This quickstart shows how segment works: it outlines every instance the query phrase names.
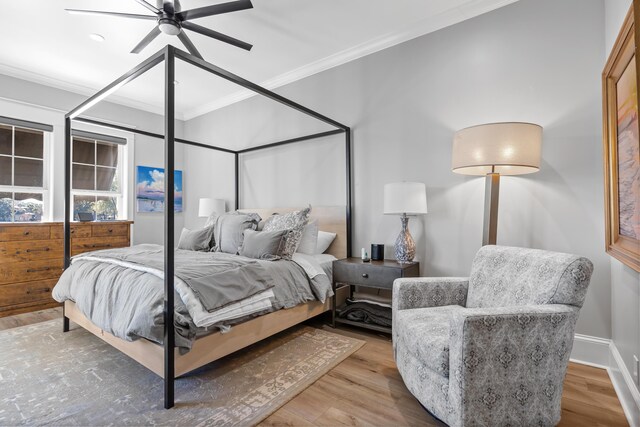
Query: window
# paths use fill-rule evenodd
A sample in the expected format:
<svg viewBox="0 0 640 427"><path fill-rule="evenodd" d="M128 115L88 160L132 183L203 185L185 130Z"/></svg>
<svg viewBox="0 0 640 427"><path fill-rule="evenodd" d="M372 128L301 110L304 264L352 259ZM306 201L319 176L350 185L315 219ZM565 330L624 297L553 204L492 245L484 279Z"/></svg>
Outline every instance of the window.
<svg viewBox="0 0 640 427"><path fill-rule="evenodd" d="M28 222L41 221L44 216L47 196L46 179L47 165L46 161L47 145L53 126L2 117L0 117L0 222Z"/></svg>
<svg viewBox="0 0 640 427"><path fill-rule="evenodd" d="M78 220L78 212L86 212L94 214L96 220L114 220L119 218L122 210L123 200L122 183L121 185L123 149L126 139L74 130L72 142L72 183L73 211L74 219Z"/></svg>

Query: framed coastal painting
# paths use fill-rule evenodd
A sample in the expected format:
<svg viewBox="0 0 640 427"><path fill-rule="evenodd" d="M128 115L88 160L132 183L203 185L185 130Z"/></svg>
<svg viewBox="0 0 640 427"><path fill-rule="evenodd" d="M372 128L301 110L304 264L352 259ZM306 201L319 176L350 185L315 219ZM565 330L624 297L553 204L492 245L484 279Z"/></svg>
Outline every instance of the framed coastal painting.
<svg viewBox="0 0 640 427"><path fill-rule="evenodd" d="M164 186L164 180L165 174L163 168L158 168L143 166L137 166L136 189L136 202L137 212L147 213L150 212L164 212L165 197ZM183 188L182 171L176 170L174 177L175 192L174 199L174 212L183 212L182 200L183 202Z"/></svg>
<svg viewBox="0 0 640 427"><path fill-rule="evenodd" d="M626 18L603 72L603 143L604 161L606 250L609 254L640 273L640 130L638 116L638 65L635 53L635 47L639 37L634 22L633 5Z"/></svg>

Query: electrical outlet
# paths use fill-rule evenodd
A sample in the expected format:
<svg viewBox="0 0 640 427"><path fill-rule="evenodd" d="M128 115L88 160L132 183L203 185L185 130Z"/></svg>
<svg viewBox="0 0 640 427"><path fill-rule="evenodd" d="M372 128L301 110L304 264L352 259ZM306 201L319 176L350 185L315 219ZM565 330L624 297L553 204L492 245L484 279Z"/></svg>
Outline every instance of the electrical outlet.
<svg viewBox="0 0 640 427"><path fill-rule="evenodd" d="M640 369L640 360L639 360L637 355L633 355L634 361L634 378L636 382L637 385L640 386L640 379L639 375Z"/></svg>

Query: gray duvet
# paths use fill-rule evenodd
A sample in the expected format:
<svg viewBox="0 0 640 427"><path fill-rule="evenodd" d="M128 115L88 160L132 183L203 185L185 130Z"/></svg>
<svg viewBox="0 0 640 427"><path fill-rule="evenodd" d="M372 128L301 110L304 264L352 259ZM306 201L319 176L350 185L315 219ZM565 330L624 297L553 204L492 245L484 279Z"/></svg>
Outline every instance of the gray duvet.
<svg viewBox="0 0 640 427"><path fill-rule="evenodd" d="M164 290L163 280L154 274L100 259L124 262L151 269L163 270L163 246L146 244L126 248L94 252L74 257L72 265L66 270L53 290L53 297L58 301L73 300L81 312L95 324L111 334L130 341L140 338L145 338L158 343L162 343L164 328L163 320ZM305 270L293 261L262 261L216 252L199 252L175 250L175 273L198 297L207 311L212 311L269 289L273 290L272 309L265 312L291 307L318 298L325 300L326 288L330 289L328 278L324 275L310 279ZM229 326L247 319L235 319L206 329L195 326L184 303L176 291L175 295L175 332L176 346L188 350L197 336L205 334L212 329Z"/></svg>

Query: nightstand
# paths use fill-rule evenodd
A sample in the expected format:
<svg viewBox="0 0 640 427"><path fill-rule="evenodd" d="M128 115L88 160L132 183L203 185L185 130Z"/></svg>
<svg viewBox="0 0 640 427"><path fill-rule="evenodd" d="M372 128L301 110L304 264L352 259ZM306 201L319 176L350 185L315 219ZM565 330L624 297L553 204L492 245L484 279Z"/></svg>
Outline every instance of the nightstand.
<svg viewBox="0 0 640 427"><path fill-rule="evenodd" d="M332 308L332 326L335 327L337 323L361 327L387 333L391 333L391 329L383 326L361 322L352 321L338 317L339 309L337 306L337 290L345 287L349 287L349 294L352 295L354 285L355 286L378 289L392 290L394 280L398 278L419 276L419 262L414 262L405 264L401 264L393 260L363 262L360 258L351 257L349 258L337 260L333 262L333 288L334 294Z"/></svg>

